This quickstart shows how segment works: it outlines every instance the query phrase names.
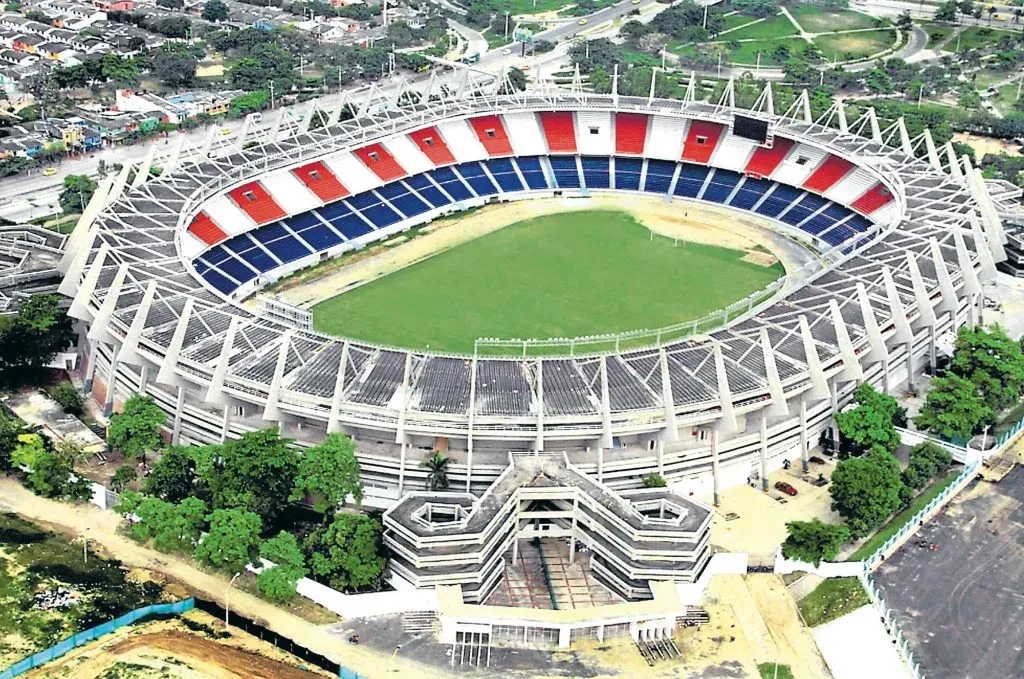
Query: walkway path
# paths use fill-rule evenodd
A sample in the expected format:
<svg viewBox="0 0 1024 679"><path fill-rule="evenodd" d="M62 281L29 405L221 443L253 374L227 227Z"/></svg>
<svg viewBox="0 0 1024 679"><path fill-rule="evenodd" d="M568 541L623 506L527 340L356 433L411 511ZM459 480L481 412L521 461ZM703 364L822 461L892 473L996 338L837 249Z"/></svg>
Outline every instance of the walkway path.
<svg viewBox="0 0 1024 679"><path fill-rule="evenodd" d="M85 535L91 544L99 544L104 554L120 560L127 565L159 572L186 585L200 596L222 603L228 580L221 575L202 571L192 561L166 554L142 546L116 533L121 518L114 513L89 505L70 505L35 496L12 479L2 478L0 482L0 510L14 512L27 519L76 537ZM428 667L402 657L400 651L396 658L376 653L364 647L350 646L340 637L329 632L327 626L315 625L245 592L232 589L230 600L231 610L260 621L274 631L367 677L380 676L382 666L392 668L389 676L406 677L410 679L444 676L436 667Z"/></svg>

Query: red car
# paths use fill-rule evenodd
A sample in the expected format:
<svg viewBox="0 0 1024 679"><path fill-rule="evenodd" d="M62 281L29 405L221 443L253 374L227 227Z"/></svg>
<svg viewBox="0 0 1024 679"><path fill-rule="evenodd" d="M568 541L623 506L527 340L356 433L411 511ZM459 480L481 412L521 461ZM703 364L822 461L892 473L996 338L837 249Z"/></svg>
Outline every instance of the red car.
<svg viewBox="0 0 1024 679"><path fill-rule="evenodd" d="M791 485L783 481L779 481L774 484L775 489L787 495L792 496L797 495L797 490Z"/></svg>

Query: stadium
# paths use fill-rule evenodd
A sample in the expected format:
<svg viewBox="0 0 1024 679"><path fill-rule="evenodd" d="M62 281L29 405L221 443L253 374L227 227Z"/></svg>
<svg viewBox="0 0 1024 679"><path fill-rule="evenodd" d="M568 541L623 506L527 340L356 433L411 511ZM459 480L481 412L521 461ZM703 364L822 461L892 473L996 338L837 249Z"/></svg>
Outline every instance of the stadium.
<svg viewBox="0 0 1024 679"><path fill-rule="evenodd" d="M934 363L944 336L977 316L983 287L1005 256L998 212L1021 191L1003 182L988 182L949 146L937 148L928 131L912 139L902 120L883 129L872 110L849 122L841 102L813 121L806 92L786 111L775 112L770 86L750 110L735 107L731 84L718 104L696 101L694 77L684 102L549 90L504 94L499 82L465 74L457 87L430 83L386 93L375 88L337 104L246 125L238 136L222 137L213 129L202 148L153 145L144 161L103 182L71 237L60 267L78 324L87 385L108 410L134 392L150 393L168 414L175 442L214 443L275 422L302 445L341 430L355 437L368 498L389 505L424 486L423 456L439 450L451 458L451 487L480 497L509 467L509 453L557 453L570 468L619 493L638 488L647 474L660 473L681 493L716 495L721 488L760 479L787 461L804 460L861 380L889 390ZM603 196L633 197L679 210L711 210L753 220L805 253L806 266L754 281L714 313L699 309L672 325L528 340L459 338L464 351L430 350L431 338L390 345L347 334L345 312L337 312L335 336L314 330L305 310L250 303L254 293L290 274L487 204L592 201Z"/></svg>

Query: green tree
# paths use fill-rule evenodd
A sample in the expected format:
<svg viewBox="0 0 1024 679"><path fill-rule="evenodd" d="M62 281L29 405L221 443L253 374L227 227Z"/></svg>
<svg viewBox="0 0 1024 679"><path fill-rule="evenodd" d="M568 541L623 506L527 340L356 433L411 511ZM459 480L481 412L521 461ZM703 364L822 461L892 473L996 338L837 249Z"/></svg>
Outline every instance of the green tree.
<svg viewBox="0 0 1024 679"><path fill-rule="evenodd" d="M1 407L0 409L0 473L7 473L12 467L12 457L19 443L18 439L22 432L22 426L19 420L8 416Z"/></svg>
<svg viewBox="0 0 1024 679"><path fill-rule="evenodd" d="M950 371L972 382L980 393L987 406L997 412L1011 407L1019 403L1024 385L1024 355L1019 342L1012 340L1001 327L995 325L989 330L964 326L958 331L953 358L949 367Z"/></svg>
<svg viewBox="0 0 1024 679"><path fill-rule="evenodd" d="M137 473L135 467L131 464L125 464L118 468L112 477L110 483L110 489L117 493L122 492L131 486L137 479Z"/></svg>
<svg viewBox="0 0 1024 679"><path fill-rule="evenodd" d="M518 68L512 67L507 71L507 81L502 87L501 94L510 94L519 91L525 91L527 83L526 74Z"/></svg>
<svg viewBox="0 0 1024 679"><path fill-rule="evenodd" d="M836 414L836 420L843 445L850 453L861 454L875 446L880 446L889 451L894 451L901 441L894 424L905 425L905 410L901 408L895 398L880 392L867 383L861 383L854 394L855 408Z"/></svg>
<svg viewBox="0 0 1024 679"><path fill-rule="evenodd" d="M313 573L328 580L330 585L338 589L357 588L375 585L379 580L387 563L381 549L382 526L377 519L361 514L337 513L330 524L311 534L307 541L307 551L310 555L309 565Z"/></svg>
<svg viewBox="0 0 1024 679"><path fill-rule="evenodd" d="M176 89L191 86L194 82L198 61L189 49L178 43L166 43L150 57L150 68L153 76L169 87Z"/></svg>
<svg viewBox="0 0 1024 679"><path fill-rule="evenodd" d="M263 542L258 553L261 557L275 563L273 567L263 569L257 578L257 588L269 600L277 602L290 600L296 594L296 582L306 575L307 571L303 554L296 538L290 533L282 530L277 536Z"/></svg>
<svg viewBox="0 0 1024 679"><path fill-rule="evenodd" d="M956 21L959 4L957 0L947 0L940 4L936 10L934 17L936 21L948 23L952 23Z"/></svg>
<svg viewBox="0 0 1024 679"><path fill-rule="evenodd" d="M901 14L900 14L896 22L898 28L903 31L910 31L914 24L913 20L908 10L906 10Z"/></svg>
<svg viewBox="0 0 1024 679"><path fill-rule="evenodd" d="M994 412L985 402L972 382L955 374L948 374L934 379L921 410L914 420L917 427L948 440L964 440L979 432L986 425L994 421Z"/></svg>
<svg viewBox="0 0 1024 679"><path fill-rule="evenodd" d="M7 380L16 382L28 371L35 371L52 361L57 353L70 347L74 342L75 336L70 319L61 305L62 297L55 294L36 294L21 305L16 315L0 316L0 376Z"/></svg>
<svg viewBox="0 0 1024 679"><path fill-rule="evenodd" d="M425 467L428 471L426 482L427 489L432 491L447 490L449 486L448 473L448 468L450 464L450 459L440 453L436 452L434 454L426 458L421 462L421 466Z"/></svg>
<svg viewBox="0 0 1024 679"><path fill-rule="evenodd" d="M738 10L740 14L756 18L767 18L775 15L779 10L777 0L732 0L731 6Z"/></svg>
<svg viewBox="0 0 1024 679"><path fill-rule="evenodd" d="M864 456L848 458L840 461L831 477L830 492L832 500L831 507L844 518L852 536L856 538L863 537L882 524L901 505L900 494L903 486L899 464L892 454L880 447L875 447Z"/></svg>
<svg viewBox="0 0 1024 679"><path fill-rule="evenodd" d="M78 415L82 414L84 405L84 397L81 391L70 382L64 381L56 387L49 391L50 396L61 406L65 413L72 415Z"/></svg>
<svg viewBox="0 0 1024 679"><path fill-rule="evenodd" d="M952 463L952 457L946 449L931 441L926 441L915 446L910 450L908 465L904 470L902 476L904 483L908 488L916 490L924 487L934 476L947 470Z"/></svg>
<svg viewBox="0 0 1024 679"><path fill-rule="evenodd" d="M788 535L782 546L782 555L787 558L817 565L823 560L830 561L836 558L842 545L850 538L850 530L842 524L827 524L816 518L810 521L793 521L786 524Z"/></svg>
<svg viewBox="0 0 1024 679"><path fill-rule="evenodd" d="M115 450L122 453L129 458L136 458L160 447L162 440L159 433L166 420L165 414L150 396L134 394L124 404L121 412L113 414L110 419L110 424L107 430L107 443Z"/></svg>
<svg viewBox="0 0 1024 679"><path fill-rule="evenodd" d="M134 513L139 519L132 527L131 534L133 538L142 542L152 539L154 548L160 551L192 550L198 542L204 522L206 511L206 505L197 498L188 498L176 504L152 497L145 497L135 506Z"/></svg>
<svg viewBox="0 0 1024 679"><path fill-rule="evenodd" d="M209 528L207 534L194 550L195 558L201 562L230 573L241 571L258 556L262 523L258 514L238 508L234 509L216 509L208 516Z"/></svg>
<svg viewBox="0 0 1024 679"><path fill-rule="evenodd" d="M213 465L211 477L208 481L212 498L212 506L216 509L239 508L256 513L265 525L271 525L283 507L293 488L298 467L298 458L288 439L281 438L277 427L246 433L239 439L229 441L220 446L218 459Z"/></svg>
<svg viewBox="0 0 1024 679"><path fill-rule="evenodd" d="M866 77L865 81L868 91L874 94L887 94L892 93L894 89L891 76L883 69L877 67L869 71Z"/></svg>
<svg viewBox="0 0 1024 679"><path fill-rule="evenodd" d="M355 455L356 444L354 440L342 434L334 433L328 435L323 442L304 451L299 459L297 475L289 499L293 501L300 500L307 496L313 496L315 510L322 513L332 512L351 495L357 504L361 502L363 495L359 463Z"/></svg>
<svg viewBox="0 0 1024 679"><path fill-rule="evenodd" d="M644 488L660 488L667 487L667 482L661 474L651 473L644 478L643 482Z"/></svg>
<svg viewBox="0 0 1024 679"><path fill-rule="evenodd" d="M85 500L91 498L91 489L88 480L82 477L78 477L73 474L73 461L69 455L56 451L46 451L37 456L27 477L26 484L32 492L45 497L54 498L58 497L71 500Z"/></svg>
<svg viewBox="0 0 1024 679"><path fill-rule="evenodd" d="M143 488L146 493L160 498L169 502L178 502L189 496L193 495L197 476L195 460L189 447L181 446L171 446L163 452L160 458L153 466L143 482Z"/></svg>
<svg viewBox="0 0 1024 679"><path fill-rule="evenodd" d="M201 16L205 21L216 22L227 20L229 13L229 8L223 0L207 0L202 11Z"/></svg>
<svg viewBox="0 0 1024 679"><path fill-rule="evenodd" d="M14 467L21 467L30 469L34 467L39 459L48 453L42 438L38 433L22 433L17 435L17 442L12 452L12 463Z"/></svg>

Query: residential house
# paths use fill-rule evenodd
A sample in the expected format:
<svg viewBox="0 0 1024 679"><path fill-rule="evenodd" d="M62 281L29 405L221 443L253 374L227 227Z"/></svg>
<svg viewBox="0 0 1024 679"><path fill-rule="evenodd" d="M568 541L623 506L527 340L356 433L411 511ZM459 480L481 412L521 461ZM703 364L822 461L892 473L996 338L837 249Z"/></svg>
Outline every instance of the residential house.
<svg viewBox="0 0 1024 679"><path fill-rule="evenodd" d="M38 45L35 52L49 59L57 61L66 66L73 66L81 63L76 51L69 45L65 43L53 42L49 42Z"/></svg>
<svg viewBox="0 0 1024 679"><path fill-rule="evenodd" d="M20 15L16 14L5 13L5 14L0 15L0 27L20 31L25 24L30 23L30 20Z"/></svg>
<svg viewBox="0 0 1024 679"><path fill-rule="evenodd" d="M37 47L47 41L42 36L27 34L21 34L13 39L12 44L14 49L32 54L37 53Z"/></svg>
<svg viewBox="0 0 1024 679"><path fill-rule="evenodd" d="M132 0L93 0L92 5L106 12L115 11L134 11L136 8L136 3Z"/></svg>
<svg viewBox="0 0 1024 679"><path fill-rule="evenodd" d="M16 66L28 66L38 61L39 57L35 55L24 52L8 49L4 49L0 51L0 62Z"/></svg>
<svg viewBox="0 0 1024 679"><path fill-rule="evenodd" d="M51 25L45 24L35 21L29 21L19 28L22 32L40 36L44 36L54 27Z"/></svg>

